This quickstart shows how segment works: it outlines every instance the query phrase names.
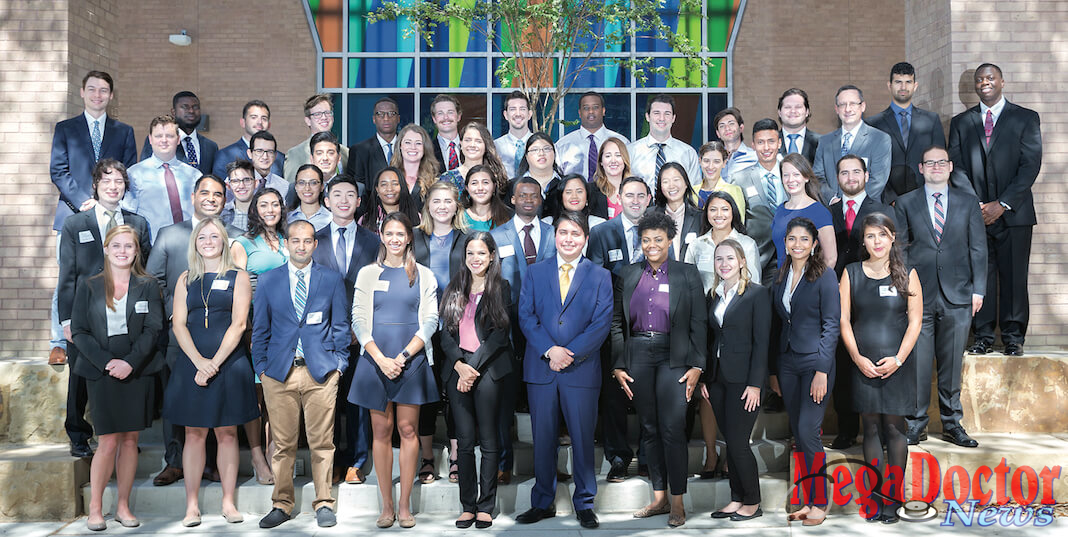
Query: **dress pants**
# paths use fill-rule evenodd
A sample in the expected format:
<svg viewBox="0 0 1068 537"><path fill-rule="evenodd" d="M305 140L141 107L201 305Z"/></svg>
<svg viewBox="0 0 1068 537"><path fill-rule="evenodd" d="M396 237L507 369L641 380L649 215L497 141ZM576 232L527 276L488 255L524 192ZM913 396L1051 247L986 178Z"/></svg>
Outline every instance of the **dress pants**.
<svg viewBox="0 0 1068 537"><path fill-rule="evenodd" d="M341 446L337 458L339 464L348 467L364 468L370 455L370 449L372 438L370 415L367 409L348 402L347 397L352 383L355 370L354 364L360 355L360 348L357 344L349 347L349 363L352 364L339 379L339 387L335 408L340 410L335 419L335 446ZM344 443L340 442L338 433L344 431Z"/></svg>
<svg viewBox="0 0 1068 537"><path fill-rule="evenodd" d="M818 405L810 394L811 384L815 374L818 357L817 353L803 354L787 349L780 358L779 383L792 432L798 448L802 453L807 467L812 471L816 453L824 453L821 437L822 423L828 398L824 397ZM805 505L826 506L829 498L827 482L824 478L805 479L801 485L803 493L801 497ZM828 375L828 393L832 391L835 381L835 370L833 366ZM735 472L732 466L731 473Z"/></svg>
<svg viewBox="0 0 1068 537"><path fill-rule="evenodd" d="M311 469L316 497L313 503L313 511L325 506L333 510L335 506L335 500L332 496L332 470L334 455L333 430L339 375L336 371L329 374L322 384L317 383L305 367L293 366L284 382L280 382L264 374L261 378L266 405L270 414L272 434L277 448L271 461L275 482L272 498L273 506L291 515L294 505L293 469L296 456L301 414L303 409L306 436L311 454Z"/></svg>
<svg viewBox="0 0 1068 537"><path fill-rule="evenodd" d="M451 374L446 377L445 391L448 395L458 444L457 457L460 502L464 513L491 513L496 505L497 475L499 460L498 433L498 415L500 411L501 385L488 376L479 377L470 391L463 393L456 388L457 374ZM474 449L477 442L480 446L482 464L476 469Z"/></svg>
<svg viewBox="0 0 1068 537"><path fill-rule="evenodd" d="M512 432L515 425L516 406L520 393L524 387L522 380L523 365L520 360L514 359L512 372L500 379L502 393L498 427L500 455L499 470L503 472L512 472L514 467L513 436ZM513 323L512 338L513 357L522 357L525 353L526 340L517 323ZM514 307L510 310L510 319L518 319L517 311Z"/></svg>
<svg viewBox="0 0 1068 537"><path fill-rule="evenodd" d="M853 375L846 374L837 378L833 388L833 404L837 418L838 436L854 439L858 436L860 417L853 407ZM849 372L854 365L852 360L843 344L839 341L836 349L835 358L837 370Z"/></svg>
<svg viewBox="0 0 1068 537"><path fill-rule="evenodd" d="M912 356L916 359L917 389L917 407L914 415L907 418L909 432L922 431L930 421L927 413L930 402L932 370L937 369L937 385L940 413L943 430L958 427L963 416L963 410L960 398L963 352L967 341L971 312L971 305L954 305L947 301L939 291L933 299L925 300L925 304L921 331Z"/></svg>
<svg viewBox="0 0 1068 537"><path fill-rule="evenodd" d="M547 384L527 384L527 389L533 433L535 483L531 493L531 506L544 509L550 508L555 500L557 480L557 462L560 418L562 414L572 440L572 455L574 484L573 505L576 510L592 509L597 489L594 461L594 431L597 413L591 411L597 403L600 387L585 387L565 386L557 379Z"/></svg>
<svg viewBox="0 0 1068 537"><path fill-rule="evenodd" d="M993 344L995 336L995 328L1000 327L1002 343L1023 345L1029 317L1028 284L1028 272L1033 226L1006 226L1000 221L987 227L988 257L987 280L983 306L974 317L974 337L977 342Z"/></svg>
<svg viewBox="0 0 1068 537"><path fill-rule="evenodd" d="M627 412L630 402L611 373L613 369L613 359L608 349L602 349L602 387L599 400L599 414L603 440L604 457L610 465L618 460L625 465L629 465L634 455L627 438L628 420ZM610 348L610 342L606 342L606 346Z"/></svg>
<svg viewBox="0 0 1068 537"><path fill-rule="evenodd" d="M55 348L57 347L66 349L69 342L65 339L58 312L58 290L59 284L58 280L56 286L53 292L51 303L50 340L50 347ZM61 232L56 232L56 252L57 266L59 262L59 245L61 238Z"/></svg>
<svg viewBox="0 0 1068 537"><path fill-rule="evenodd" d="M88 399L87 379L74 373L74 365L80 357L76 347L72 342L68 347L68 386L64 427L72 445L78 445L87 444L93 435L93 428L85 418Z"/></svg>
<svg viewBox="0 0 1068 537"><path fill-rule="evenodd" d="M757 462L749 445L754 425L759 413L759 408L751 412L745 409L742 395L748 386L742 383L727 383L720 377L707 385L710 402L716 417L717 423L726 443L726 454L730 470L728 474L731 491L731 500L747 505L759 504L761 500Z"/></svg>
<svg viewBox="0 0 1068 537"><path fill-rule="evenodd" d="M439 401L421 405L419 418L418 431L418 436L434 436L436 432L437 419L440 410L444 414L446 426L446 438L456 438L456 433L450 406L448 402L448 392L444 388L443 382L453 371L443 371L444 359L438 359L431 365L435 382L439 389L441 397ZM442 357L446 355L441 347L440 330L431 336L431 340L434 356Z"/></svg>
<svg viewBox="0 0 1068 537"><path fill-rule="evenodd" d="M178 469L183 468L183 453L185 434L183 426L175 425L161 416L161 425L165 449L164 456L164 463ZM164 393L168 385L171 372L171 365L177 359L184 359L176 341L170 336L169 321L167 321L164 332L168 334L166 348L167 358L158 375L160 386L159 393ZM208 434L207 445L209 450L212 443L213 432ZM207 457L207 467L213 466L214 458ZM164 397L160 397L161 402Z"/></svg>
<svg viewBox="0 0 1068 537"><path fill-rule="evenodd" d="M670 490L670 495L681 495L687 491L688 451L685 422L688 403L685 396L686 384L678 382L690 367L671 367L669 360L669 336L665 334L648 335L634 334L627 341L628 351L633 358L627 373L635 380L630 386L633 393L641 430L641 441L648 466L650 479L654 491Z"/></svg>

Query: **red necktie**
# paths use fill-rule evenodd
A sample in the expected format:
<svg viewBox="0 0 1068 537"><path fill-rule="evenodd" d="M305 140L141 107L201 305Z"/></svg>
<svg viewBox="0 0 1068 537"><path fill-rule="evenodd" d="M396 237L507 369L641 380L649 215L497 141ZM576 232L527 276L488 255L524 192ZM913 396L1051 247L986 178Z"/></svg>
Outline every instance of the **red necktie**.
<svg viewBox="0 0 1068 537"><path fill-rule="evenodd" d="M183 210L182 210L179 192L175 177L168 163L164 163L164 177L167 190L172 215L173 223L178 223L184 220Z"/></svg>
<svg viewBox="0 0 1068 537"><path fill-rule="evenodd" d="M534 224L528 224L523 227L524 235L524 255L527 265L531 265L536 262L536 248L531 234L534 226Z"/></svg>
<svg viewBox="0 0 1068 537"><path fill-rule="evenodd" d="M847 200L847 210L845 216L845 221L847 233L851 233L855 220L856 216L856 212L854 207L856 203L855 200Z"/></svg>
<svg viewBox="0 0 1068 537"><path fill-rule="evenodd" d="M986 145L989 146L992 133L994 126L992 111L988 109L985 120L984 125L984 130L986 142Z"/></svg>
<svg viewBox="0 0 1068 537"><path fill-rule="evenodd" d="M455 142L449 142L449 146L448 165L449 169L455 169L459 167L459 163L457 154L455 148Z"/></svg>

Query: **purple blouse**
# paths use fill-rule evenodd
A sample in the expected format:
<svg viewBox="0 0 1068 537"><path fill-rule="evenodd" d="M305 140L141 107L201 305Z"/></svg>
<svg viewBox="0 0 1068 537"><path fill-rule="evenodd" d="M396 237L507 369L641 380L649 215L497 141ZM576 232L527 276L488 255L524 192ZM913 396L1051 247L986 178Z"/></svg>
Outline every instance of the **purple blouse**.
<svg viewBox="0 0 1068 537"><path fill-rule="evenodd" d="M655 272L648 263L644 263L644 269L630 301L631 327L633 331L667 333L670 327L669 310L669 290L667 269L669 265L665 262Z"/></svg>

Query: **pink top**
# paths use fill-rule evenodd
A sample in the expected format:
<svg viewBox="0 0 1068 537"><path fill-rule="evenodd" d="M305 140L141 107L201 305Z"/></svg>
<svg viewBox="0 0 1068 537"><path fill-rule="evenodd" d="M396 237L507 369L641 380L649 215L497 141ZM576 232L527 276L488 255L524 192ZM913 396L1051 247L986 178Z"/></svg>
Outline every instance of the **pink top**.
<svg viewBox="0 0 1068 537"><path fill-rule="evenodd" d="M478 303L482 297L482 293L477 293L470 296L459 324L459 346L461 349L472 353L477 351L481 344L479 340L475 326L475 314Z"/></svg>
<svg viewBox="0 0 1068 537"><path fill-rule="evenodd" d="M621 204L614 203L610 198L607 203L608 207L608 215L609 219L615 218L617 215L621 214L623 208Z"/></svg>

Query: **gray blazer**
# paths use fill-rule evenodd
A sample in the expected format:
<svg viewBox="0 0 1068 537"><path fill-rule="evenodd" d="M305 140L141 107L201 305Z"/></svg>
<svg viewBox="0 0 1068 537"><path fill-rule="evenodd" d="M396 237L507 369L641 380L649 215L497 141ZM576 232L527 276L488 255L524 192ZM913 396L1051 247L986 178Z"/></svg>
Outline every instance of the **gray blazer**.
<svg viewBox="0 0 1068 537"><path fill-rule="evenodd" d="M763 177L766 171L759 163L743 170L733 173L730 181L741 188L746 200L746 217L745 222L746 234L755 241L759 252L760 265L762 272L770 274L769 270L777 268L774 262L776 249L771 238L771 229L774 216L777 206L773 206L766 194ZM772 281L766 276L762 276L761 281Z"/></svg>
<svg viewBox="0 0 1068 537"><path fill-rule="evenodd" d="M869 176L865 192L874 199L882 201L882 193L888 181L891 165L891 139L889 135L867 124L862 122L859 128L856 138L852 143L849 152L866 159ZM821 194L825 203L829 203L834 197L840 197L841 193L837 180L837 162L841 155L842 129L840 128L821 137L813 166L815 175L820 179Z"/></svg>

